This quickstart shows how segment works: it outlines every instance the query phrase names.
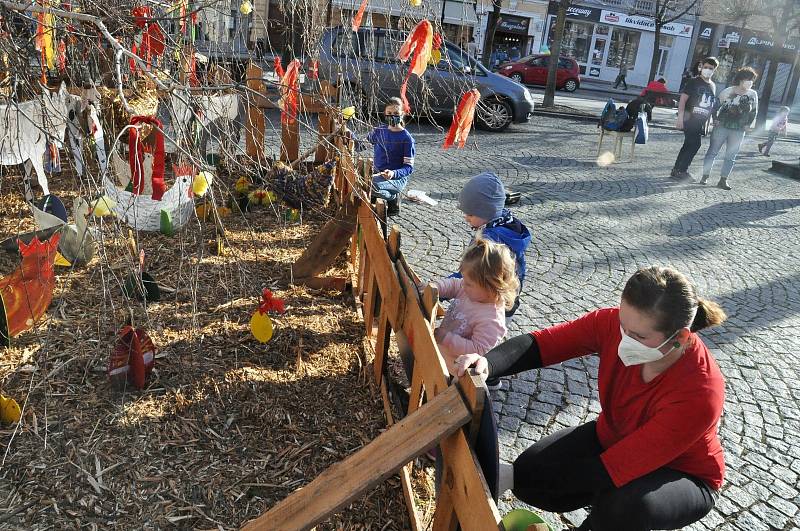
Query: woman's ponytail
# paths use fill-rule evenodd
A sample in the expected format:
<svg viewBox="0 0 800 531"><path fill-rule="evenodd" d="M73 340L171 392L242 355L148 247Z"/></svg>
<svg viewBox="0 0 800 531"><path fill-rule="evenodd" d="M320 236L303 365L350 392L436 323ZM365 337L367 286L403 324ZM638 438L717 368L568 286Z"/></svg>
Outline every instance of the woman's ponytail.
<svg viewBox="0 0 800 531"><path fill-rule="evenodd" d="M726 314L719 304L709 300L698 298L697 312L690 328L692 332L694 332L722 324L727 318Z"/></svg>

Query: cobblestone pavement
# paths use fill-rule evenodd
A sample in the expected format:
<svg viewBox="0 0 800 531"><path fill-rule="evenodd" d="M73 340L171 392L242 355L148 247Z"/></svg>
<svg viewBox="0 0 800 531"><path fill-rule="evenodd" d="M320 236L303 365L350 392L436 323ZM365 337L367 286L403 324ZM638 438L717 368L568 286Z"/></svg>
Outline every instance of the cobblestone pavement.
<svg viewBox="0 0 800 531"><path fill-rule="evenodd" d="M674 183L666 179L683 136L679 132L653 128L649 145L637 148L636 160L602 168L595 164L597 133L594 125L547 117L499 134L475 133L464 150L441 151L442 133L429 124L410 126L418 142L417 166L409 188L425 190L441 203L436 207L406 203L396 221L403 229L402 248L421 275L433 280L454 270L471 234L456 207L457 195L465 179L486 169L498 173L508 188L522 193L522 201L513 210L530 228L534 238L528 256L528 273L520 311L509 326L511 335L572 319L593 308L617 304L624 282L640 265L671 264L690 276L702 295L719 301L730 316L724 326L703 332L703 339L715 355L728 382L721 436L726 452L727 472L722 494L714 510L691 529L800 530L798 479L800 472L800 242L800 182L767 173L768 159L757 156L755 142L746 140L731 180L733 190L727 193L713 186ZM598 414L596 358L589 357L507 379L495 402L500 424L501 459L509 462L544 435L591 420ZM583 521L584 510L562 515L545 514L556 530ZM774 159L797 157L797 144L775 144ZM522 505L509 494L501 502L501 511ZM693 168L698 173L707 142L706 138Z"/></svg>

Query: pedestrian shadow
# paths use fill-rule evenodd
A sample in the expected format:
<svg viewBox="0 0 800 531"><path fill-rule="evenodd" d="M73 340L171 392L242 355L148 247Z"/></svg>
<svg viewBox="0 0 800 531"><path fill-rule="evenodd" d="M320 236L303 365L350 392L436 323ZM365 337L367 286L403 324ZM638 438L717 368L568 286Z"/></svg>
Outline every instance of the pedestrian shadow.
<svg viewBox="0 0 800 531"><path fill-rule="evenodd" d="M669 236L687 236L701 234L713 231L719 228L731 228L735 229L748 228L777 229L796 228L799 224L775 224L757 223L786 213L800 205L800 199L780 199L776 200L750 200L719 203L681 215L674 222L668 232Z"/></svg>

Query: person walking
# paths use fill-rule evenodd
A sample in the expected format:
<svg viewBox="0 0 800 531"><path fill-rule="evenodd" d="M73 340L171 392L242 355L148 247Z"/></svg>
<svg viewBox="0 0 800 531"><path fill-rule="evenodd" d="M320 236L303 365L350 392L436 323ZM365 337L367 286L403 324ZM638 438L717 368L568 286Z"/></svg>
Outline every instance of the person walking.
<svg viewBox="0 0 800 531"><path fill-rule="evenodd" d="M484 355L466 354L456 359L456 372L461 377L471 366L482 378L504 376L555 364L593 353L599 354L598 389L601 411L596 420L550 434L529 447L510 465L500 464L499 492L509 489L522 501L543 510L562 513L590 506L589 516L578 529L597 531L648 531L654 529L681 529L701 519L714 507L723 483L725 460L717 429L723 411L725 384L720 368L697 332L722 323L727 317L717 304L699 297L694 287L684 275L671 268L654 266L637 271L626 283L618 307L595 310L575 320L515 337L497 346Z"/></svg>
<svg viewBox="0 0 800 531"><path fill-rule="evenodd" d="M614 88L615 89L621 84L624 86L624 90L628 91L628 86L626 80L628 69L627 63L624 60L620 65L618 75L615 81Z"/></svg>
<svg viewBox="0 0 800 531"><path fill-rule="evenodd" d="M773 144L779 135L786 135L788 123L788 117L791 111L789 107L783 105L773 119L768 135L768 138L766 142L758 145L758 149L761 154L767 157L771 157L769 153Z"/></svg>
<svg viewBox="0 0 800 531"><path fill-rule="evenodd" d="M716 97L716 86L711 80L715 71L720 64L715 57L707 57L703 62L700 76L688 80L684 87L679 102L676 129L684 131L684 141L670 175L671 180L695 182L688 170L702 143L701 137L712 114Z"/></svg>
<svg viewBox="0 0 800 531"><path fill-rule="evenodd" d="M757 75L756 71L748 66L737 70L733 79L733 85L722 91L719 96L719 109L716 116L708 150L704 158L703 175L700 184L705 185L709 178L717 157L723 145L725 145L725 154L720 179L716 187L726 190L731 190L728 180L734 166L736 157L740 149L746 131L752 131L754 126L758 108L758 93L752 88Z"/></svg>

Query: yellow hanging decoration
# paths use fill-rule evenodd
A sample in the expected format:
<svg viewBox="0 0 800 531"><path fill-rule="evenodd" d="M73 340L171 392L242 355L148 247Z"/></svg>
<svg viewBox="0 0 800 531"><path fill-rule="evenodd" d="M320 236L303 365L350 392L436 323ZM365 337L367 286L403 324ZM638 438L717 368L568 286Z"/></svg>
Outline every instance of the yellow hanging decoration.
<svg viewBox="0 0 800 531"><path fill-rule="evenodd" d="M422 0L409 0L409 4L413 7L418 7L422 5Z"/></svg>
<svg viewBox="0 0 800 531"><path fill-rule="evenodd" d="M241 14L246 16L250 14L254 8L249 0L243 0L241 4L239 9Z"/></svg>
<svg viewBox="0 0 800 531"><path fill-rule="evenodd" d="M344 120L350 120L356 114L356 110L354 106L349 106L344 108L341 110Z"/></svg>
<svg viewBox="0 0 800 531"><path fill-rule="evenodd" d="M196 175L194 179L193 178L192 191L196 196L201 197L206 194L213 181L213 175L209 172L203 171Z"/></svg>
<svg viewBox="0 0 800 531"><path fill-rule="evenodd" d="M7 424L12 424L18 422L21 417L21 409L17 402L13 399L0 395L0 423Z"/></svg>
<svg viewBox="0 0 800 531"><path fill-rule="evenodd" d="M266 313L262 313L259 311L255 311L251 318L250 325L251 332L253 335L259 342L264 343L268 342L273 337L273 326L270 318Z"/></svg>
<svg viewBox="0 0 800 531"><path fill-rule="evenodd" d="M439 49L436 49L432 50L430 59L429 64L434 66L438 64L441 60L442 56L441 52Z"/></svg>

